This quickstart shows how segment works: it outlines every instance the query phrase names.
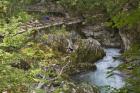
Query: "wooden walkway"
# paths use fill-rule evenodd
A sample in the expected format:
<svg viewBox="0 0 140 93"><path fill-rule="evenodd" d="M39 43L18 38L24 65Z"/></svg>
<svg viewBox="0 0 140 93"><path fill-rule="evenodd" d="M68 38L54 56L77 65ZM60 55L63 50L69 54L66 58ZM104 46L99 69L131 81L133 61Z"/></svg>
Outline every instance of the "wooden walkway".
<svg viewBox="0 0 140 93"><path fill-rule="evenodd" d="M31 21L21 25L20 28L20 30L17 34L23 33L30 30L38 30L46 28L58 26L65 25L71 25L81 23L83 20L80 18L68 18L66 19L65 17L65 19L62 17L49 17L49 20L44 19L42 20L37 20ZM61 5L57 5L57 7L55 4L51 3L46 5L42 5L41 3L37 3L39 4L31 5L27 6L26 11L31 12L31 11L34 12L40 12L44 11L45 12L47 8L47 12L50 11L57 12L55 13L60 12L64 11L63 10L63 7Z"/></svg>
<svg viewBox="0 0 140 93"><path fill-rule="evenodd" d="M43 20L33 20L35 21L32 20L26 23L22 24L21 25L19 31L13 36L20 34L30 31L39 30L52 27L64 25L68 26L69 25L75 25L83 22L83 20L79 18L63 19L65 18L56 18L55 20L55 18L52 20L45 20L47 21ZM1 32L0 34L0 38L4 38L4 36Z"/></svg>
<svg viewBox="0 0 140 93"><path fill-rule="evenodd" d="M78 18L66 19L60 18L56 18L58 19L49 20L43 21L45 20L39 20L41 21L37 20L28 22L20 26L20 31L16 34L20 34L26 32L30 30L38 30L52 27L64 25L72 25L77 24L82 22L82 19Z"/></svg>

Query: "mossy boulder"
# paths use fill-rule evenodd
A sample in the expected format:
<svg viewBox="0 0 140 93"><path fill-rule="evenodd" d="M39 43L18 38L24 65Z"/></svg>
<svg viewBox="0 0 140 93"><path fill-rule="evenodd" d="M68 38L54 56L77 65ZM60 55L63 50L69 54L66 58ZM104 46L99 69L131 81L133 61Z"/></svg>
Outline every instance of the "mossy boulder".
<svg viewBox="0 0 140 93"><path fill-rule="evenodd" d="M96 40L89 38L91 39L82 39L76 44L76 48L75 48L74 52L71 53L70 58L72 63L69 66L66 71L66 73L71 74L76 74L82 72L84 72L90 70L94 70L96 69L96 65L94 63L98 60L102 58L105 54L103 49L100 45L100 43Z"/></svg>
<svg viewBox="0 0 140 93"><path fill-rule="evenodd" d="M99 42L97 40L89 38L90 39L81 39L76 46L77 47L75 51L71 54L72 61L76 63L80 63L78 62L83 63L88 62L89 63L93 63L104 56L104 51L102 47L101 47Z"/></svg>
<svg viewBox="0 0 140 93"><path fill-rule="evenodd" d="M81 37L77 35L74 35L68 32L67 33L57 34L48 34L47 37L48 38L47 41L47 45L54 49L54 51L58 51L62 53L63 55L61 56L65 55L69 56L69 59L71 62L67 68L66 67L65 73L67 73L69 75L78 73L83 72L90 70L95 70L96 68L95 64L94 64L97 60L101 59L104 55L104 51L100 44L97 40L91 38L87 39L81 39Z"/></svg>

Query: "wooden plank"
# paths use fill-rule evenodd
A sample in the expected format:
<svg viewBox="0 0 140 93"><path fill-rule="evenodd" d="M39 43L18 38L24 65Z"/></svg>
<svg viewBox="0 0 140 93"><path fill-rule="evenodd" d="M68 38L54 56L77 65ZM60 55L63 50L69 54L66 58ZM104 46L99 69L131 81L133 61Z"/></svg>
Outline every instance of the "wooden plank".
<svg viewBox="0 0 140 93"><path fill-rule="evenodd" d="M30 23L24 24L22 25L19 31L19 32L15 35L20 34L27 32L29 30L38 30L51 27L54 26L64 25L68 25L80 23L83 21L80 19L72 19L70 20L66 21L68 20L64 20L58 21L59 20L52 22L46 24L33 22L29 24ZM34 26L34 24L35 24L35 25Z"/></svg>

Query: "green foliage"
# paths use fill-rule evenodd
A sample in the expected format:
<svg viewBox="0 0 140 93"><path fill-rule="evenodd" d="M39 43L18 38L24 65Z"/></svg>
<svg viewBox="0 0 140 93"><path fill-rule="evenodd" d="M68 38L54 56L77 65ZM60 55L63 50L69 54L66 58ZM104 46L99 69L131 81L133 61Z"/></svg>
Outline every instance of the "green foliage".
<svg viewBox="0 0 140 93"><path fill-rule="evenodd" d="M31 19L31 15L27 14L28 13L23 11L17 14L17 16L21 18L18 19L22 22L26 22L30 20Z"/></svg>
<svg viewBox="0 0 140 93"><path fill-rule="evenodd" d="M27 87L30 81L30 83L33 81L29 74L28 73L23 71L23 70L16 69L12 67L7 65L2 65L1 63L0 68L0 83L1 81L0 85L1 83L0 88L0 92L3 92L1 91L12 89L14 91L16 91L18 87L16 86L23 86Z"/></svg>
<svg viewBox="0 0 140 93"><path fill-rule="evenodd" d="M23 34L16 34L18 33L20 29L20 25L29 20L34 16L28 14L24 10L26 7L26 5L31 4L37 3L41 0L1 0L0 3L0 34L2 38L1 37L0 46L0 92L5 91L9 91L15 93L27 93L27 90L29 90L33 83L42 82L50 82L47 80L42 79L36 77L37 74L41 74L47 76L51 76L56 77L57 73L51 67L46 73L45 71L41 69L41 67L45 67L54 64L59 64L63 65L63 61L61 60L62 54L57 51L52 50L52 48L48 47L45 46L36 42L30 41L28 36L31 34L27 32ZM129 26L133 26L135 24L139 23L140 13L140 5L136 4L131 10L125 11L124 12L125 5L129 4L129 0L74 0L52 0L55 2L59 3L63 6L65 7L66 11L70 13L75 16L82 16L86 18L86 20L93 22L100 16L94 16L94 15L102 13L107 15L110 19L111 22L107 22L107 25L112 25L115 27L119 28L123 27L127 25ZM114 90L115 92L122 93L139 93L140 91L139 86L140 82L140 72L139 74L140 68L136 65L133 66L136 68L129 72L136 78L130 78L127 80L128 84L126 87L119 90ZM97 59L95 58L90 56L96 56L92 53L87 52L83 53L86 50L83 50L79 48L79 49L76 54L72 54L72 58L80 61L90 60ZM134 44L131 48L131 49L126 52L125 52L124 56L128 58L128 57L132 60L137 60L140 56L140 45L138 44ZM18 67L12 67L11 63L12 64L22 63L21 62L21 60L25 61L25 62L32 67L28 70L24 70L24 69L17 66ZM51 34L59 35L68 34L65 28L58 30L54 29ZM57 93L62 91L65 89L59 88L55 91ZM49 37L46 35L41 37L43 40ZM62 45L60 42L57 46L56 42L54 45L58 47L59 44L62 49ZM97 53L97 58L101 57L101 53ZM37 93L41 93L44 91L40 90L37 90ZM126 68L128 67L133 64L128 64L124 67ZM80 56L83 58L77 59L75 58L79 58L76 56ZM26 92L21 90L25 88ZM87 58L84 58L86 54ZM66 86L65 90L68 90ZM137 2L135 0L132 2Z"/></svg>
<svg viewBox="0 0 140 93"><path fill-rule="evenodd" d="M137 9L130 12L125 13L127 12L123 12L119 14L118 15L113 17L113 21L115 22L115 25L113 25L119 28L123 27L127 25L130 27L131 27L136 24L140 22L139 17L140 19L140 8L137 8Z"/></svg>
<svg viewBox="0 0 140 93"><path fill-rule="evenodd" d="M8 1L4 0L5 1L0 1L0 10L1 14L2 12L6 12L7 6L9 3Z"/></svg>
<svg viewBox="0 0 140 93"><path fill-rule="evenodd" d="M131 1L127 0L114 0L116 1L112 0L108 0L108 2L106 2L105 0L104 5L106 9L107 14L111 19L110 21L114 23L110 24L114 26L113 27L121 28L125 26L131 27L136 24L140 22L139 20L140 16L140 4L139 0L134 0L136 1L130 0Z"/></svg>
<svg viewBox="0 0 140 93"><path fill-rule="evenodd" d="M20 37L18 38L17 38L13 40L14 37L11 37L11 39L8 38L6 42L2 42L1 45L2 46L6 48L2 49L4 48L1 48L0 53L0 62L1 60L0 68L1 66L0 71L1 71L0 76L1 83L3 86L1 87L0 85L0 91L9 90L13 91L20 87L17 86L21 86L23 85L28 91L32 85L33 82L48 82L45 80L40 79L42 78L37 78L36 75L39 74L45 75L48 76L56 76L56 73L52 73L55 71L48 71L47 73L41 69L41 67L45 67L51 64L48 62L55 61L54 57L52 60L52 58L54 55L53 51L49 48L47 47L43 47L43 45L38 44L31 42L27 43L27 44L23 42L19 42L20 38ZM22 69L17 69L18 67L17 65L17 68L11 67L10 63L11 64L14 64L22 62L20 61L23 60L27 62L31 67L29 71L25 71L21 68ZM14 46L14 50L4 50L7 49L8 47L12 48L10 47ZM24 43L24 46L21 46L21 44L23 45ZM27 37L22 37L21 38L25 38ZM8 37L4 37L4 39L6 38ZM21 93L21 91L20 90L19 93ZM18 92L14 92L14 93L18 93ZM15 41L16 43L16 44L14 43Z"/></svg>
<svg viewBox="0 0 140 93"><path fill-rule="evenodd" d="M122 55L127 59L128 63L126 64L122 64L120 67L121 70L124 71L130 75L132 77L128 77L126 80L126 83L125 87L119 90L117 90L118 92L116 93L139 93L140 91L139 86L140 88L139 82L140 84L140 64L139 66L140 61L139 63L140 57L140 44L138 43L134 43L129 50L128 50ZM130 68L132 69L127 69Z"/></svg>
<svg viewBox="0 0 140 93"><path fill-rule="evenodd" d="M14 18L13 17L10 21L10 23L4 23L0 25L1 26L0 30L2 34L2 35L6 36L3 38L3 42L1 42L0 47L1 47L0 52L0 76L1 76L0 78L1 82L0 80L2 87L1 85L0 90L1 92L5 90L9 90L16 91L20 86L24 86L25 88L29 87L30 82L31 84L32 79L28 72L26 72L22 70L17 69L10 66L11 63L15 63L23 57L17 52L16 52L18 48L22 48L21 47L26 40L24 35L15 35L18 31L19 22ZM11 52L12 51L14 52Z"/></svg>
<svg viewBox="0 0 140 93"><path fill-rule="evenodd" d="M9 23L3 22L0 26L0 32L3 37L4 35L3 41L0 45L0 47L6 47L9 48L7 47L11 48L9 47L19 48L26 42L27 38L27 34L21 34L15 35L19 32L20 28L19 28L21 21L20 23L20 18L17 18L17 20L14 16L13 19L12 17Z"/></svg>
<svg viewBox="0 0 140 93"><path fill-rule="evenodd" d="M94 10L98 11L97 10L97 6L98 8L101 4L101 1L103 0L60 0L60 3L69 11L67 12L71 12L77 15L81 15L79 16L86 15L84 16L90 15L95 13Z"/></svg>
<svg viewBox="0 0 140 93"><path fill-rule="evenodd" d="M134 59L138 59L140 56L140 44L138 43L136 43L132 45L130 49L125 52L124 55L126 58Z"/></svg>
<svg viewBox="0 0 140 93"><path fill-rule="evenodd" d="M26 45L27 47L26 43L28 40L29 33L28 32L23 34L16 34L18 33L20 29L20 24L21 26L22 22L26 22L30 17L26 12L21 11L22 7L25 2L22 1L22 0L17 3L19 1L15 0L1 0L0 3L0 33L2 37L1 39L0 46L0 92L5 91L13 92L15 93L27 93L27 92L32 84L30 83L36 82L32 73L32 71L24 71L23 69L19 69L15 67L12 67L11 64L16 64L21 62L21 60L27 60L25 56L25 55L28 56L28 54L24 54L20 49L24 48ZM41 50L37 50L40 51L35 54L30 56L40 57L40 55L43 55ZM25 89L24 92L23 91L22 89ZM38 69L37 67L36 69ZM18 8L19 7L21 8ZM29 65L29 62L28 63Z"/></svg>

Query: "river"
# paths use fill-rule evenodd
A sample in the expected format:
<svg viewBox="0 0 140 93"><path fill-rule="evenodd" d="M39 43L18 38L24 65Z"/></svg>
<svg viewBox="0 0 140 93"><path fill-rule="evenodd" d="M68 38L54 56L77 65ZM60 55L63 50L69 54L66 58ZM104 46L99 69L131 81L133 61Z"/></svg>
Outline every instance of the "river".
<svg viewBox="0 0 140 93"><path fill-rule="evenodd" d="M81 82L87 82L91 84L94 84L100 88L101 93L111 93L109 92L110 91L106 92L104 87L103 89L103 86L108 86L119 89L119 88L123 87L125 82L124 81L123 74L118 70L112 70L122 63L122 61L118 59L117 59L120 55L121 57L120 50L121 49L107 48L109 49L105 49L106 55L105 57L97 62L96 61L97 70L95 71L91 71L86 73L82 73L73 77L74 80ZM108 73L109 72L112 71L112 75L110 77Z"/></svg>

